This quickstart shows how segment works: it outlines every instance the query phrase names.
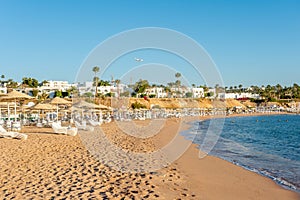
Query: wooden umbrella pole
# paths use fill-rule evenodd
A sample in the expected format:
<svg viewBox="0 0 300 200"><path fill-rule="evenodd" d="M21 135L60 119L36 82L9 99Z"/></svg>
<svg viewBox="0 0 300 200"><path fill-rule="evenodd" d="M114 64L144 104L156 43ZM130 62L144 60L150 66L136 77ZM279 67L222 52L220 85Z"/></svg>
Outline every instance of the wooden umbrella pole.
<svg viewBox="0 0 300 200"><path fill-rule="evenodd" d="M16 100L15 98L14 111L15 115L14 118L15 123L17 119L16 118Z"/></svg>
<svg viewBox="0 0 300 200"><path fill-rule="evenodd" d="M58 103L57 105L57 123L58 121Z"/></svg>
<svg viewBox="0 0 300 200"><path fill-rule="evenodd" d="M8 121L10 121L10 114L9 103L7 103L8 111Z"/></svg>

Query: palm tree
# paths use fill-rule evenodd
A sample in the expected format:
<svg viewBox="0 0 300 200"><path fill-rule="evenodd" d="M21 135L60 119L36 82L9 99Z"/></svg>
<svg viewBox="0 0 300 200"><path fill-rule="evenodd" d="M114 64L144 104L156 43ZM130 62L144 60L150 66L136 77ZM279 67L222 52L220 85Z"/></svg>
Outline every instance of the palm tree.
<svg viewBox="0 0 300 200"><path fill-rule="evenodd" d="M219 84L216 84L215 87L216 98L218 98L219 91L220 87Z"/></svg>
<svg viewBox="0 0 300 200"><path fill-rule="evenodd" d="M3 82L3 80L5 77L5 75L1 75L1 86Z"/></svg>
<svg viewBox="0 0 300 200"><path fill-rule="evenodd" d="M181 73L177 72L176 74L175 72L175 76L177 79L181 77Z"/></svg>
<svg viewBox="0 0 300 200"><path fill-rule="evenodd" d="M49 96L50 95L45 92L41 93L43 94L38 95L39 102L42 102L46 100Z"/></svg>
<svg viewBox="0 0 300 200"><path fill-rule="evenodd" d="M276 87L276 91L278 96L278 99L280 99L282 88L283 87L279 84L278 84L274 87Z"/></svg>
<svg viewBox="0 0 300 200"><path fill-rule="evenodd" d="M71 96L78 95L78 91L76 87L74 86L73 86L69 88L68 91L69 92Z"/></svg>
<svg viewBox="0 0 300 200"><path fill-rule="evenodd" d="M176 79L177 77L177 81L175 82L177 86L178 93L179 93L179 89L181 82L179 79L180 79L181 75L182 74L178 72L176 73L175 74Z"/></svg>
<svg viewBox="0 0 300 200"><path fill-rule="evenodd" d="M99 77L98 79L97 74L100 70L100 68L98 66L94 66L92 70L94 73L94 80L96 89L95 87L96 91L95 92L95 97L97 97L97 91L98 83Z"/></svg>
<svg viewBox="0 0 300 200"><path fill-rule="evenodd" d="M170 97L170 93L171 91L170 87L166 86L165 85L164 90L167 94L168 99Z"/></svg>
<svg viewBox="0 0 300 200"><path fill-rule="evenodd" d="M241 84L237 87L239 87L240 92L242 92L242 84Z"/></svg>
<svg viewBox="0 0 300 200"><path fill-rule="evenodd" d="M116 78L115 83L117 87L118 97L120 97L120 93L119 86L121 82L121 80L119 79L117 79Z"/></svg>
<svg viewBox="0 0 300 200"><path fill-rule="evenodd" d="M137 96L145 92L146 89L150 87L148 86L150 86L148 81L146 80L139 79L141 80L137 81L133 87L134 91L135 92Z"/></svg>
<svg viewBox="0 0 300 200"><path fill-rule="evenodd" d="M18 87L18 83L14 81L12 80L14 79L9 79L8 78L6 87L9 88L17 88Z"/></svg>

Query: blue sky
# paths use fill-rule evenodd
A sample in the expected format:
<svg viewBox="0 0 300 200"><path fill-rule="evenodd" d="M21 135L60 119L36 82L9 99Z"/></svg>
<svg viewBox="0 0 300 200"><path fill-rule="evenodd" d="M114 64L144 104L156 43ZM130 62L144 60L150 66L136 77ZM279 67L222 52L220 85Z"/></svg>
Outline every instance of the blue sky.
<svg viewBox="0 0 300 200"><path fill-rule="evenodd" d="M290 85L295 82L299 84L300 76L300 1L254 1L200 1L196 0L182 1L141 0L137 1L90 1L68 0L38 1L29 0L25 1L1 0L0 5L0 73L10 78L20 81L22 77L34 77L41 81L45 79L74 81L82 63L92 50L100 43L111 36L130 29L145 27L160 27L176 30L194 39L207 51L216 64L226 86L242 84L245 86L275 84ZM142 56L145 64L149 62L161 62L172 66L176 71L180 71L191 83L204 84L202 80L180 62L166 62L163 54L157 57L148 55L143 52L137 52L129 56ZM116 79L123 75L117 67L113 68L102 76L108 79L112 74ZM122 64L127 71L134 67L138 64L132 59L124 59Z"/></svg>

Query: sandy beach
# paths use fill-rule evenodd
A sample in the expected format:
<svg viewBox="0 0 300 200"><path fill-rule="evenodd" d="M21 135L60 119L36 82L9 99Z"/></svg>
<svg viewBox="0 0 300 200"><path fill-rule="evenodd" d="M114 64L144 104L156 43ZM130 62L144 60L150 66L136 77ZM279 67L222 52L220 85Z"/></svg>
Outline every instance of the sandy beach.
<svg viewBox="0 0 300 200"><path fill-rule="evenodd" d="M181 137L176 137L176 145L190 145L181 157L170 165L155 172L137 173L127 173L118 171L100 162L91 155L82 142L81 137L89 132L81 133L74 137L53 134L51 128L38 128L26 127L21 131L28 134L28 139L23 141L11 139L0 139L1 154L0 173L0 199L273 199L299 199L299 195L294 192L284 189L269 179L249 171L216 157L208 156L202 159L198 158L199 152L195 145ZM134 152L152 152L162 147L175 136L178 130L183 130L189 128L187 123L196 118L184 118L180 126L180 119L168 119L158 134L153 137L145 139L130 136L122 132L115 122L102 125L101 129L112 142L122 148ZM147 125L148 121L137 121L137 125L143 126Z"/></svg>

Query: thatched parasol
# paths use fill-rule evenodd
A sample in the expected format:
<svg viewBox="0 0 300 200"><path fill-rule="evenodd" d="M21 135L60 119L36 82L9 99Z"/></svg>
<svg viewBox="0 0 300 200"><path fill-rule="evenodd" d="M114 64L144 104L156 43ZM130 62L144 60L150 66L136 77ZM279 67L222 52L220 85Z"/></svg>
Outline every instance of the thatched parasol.
<svg viewBox="0 0 300 200"><path fill-rule="evenodd" d="M41 103L36 105L32 107L31 106L31 110L39 110L39 114L40 116L40 111L43 110L55 110L56 108L56 106L51 104L43 103Z"/></svg>
<svg viewBox="0 0 300 200"><path fill-rule="evenodd" d="M110 109L107 106L103 105L99 104L101 105L98 105L93 103L89 103L83 100L80 100L80 101L73 104L73 106L77 108L92 109Z"/></svg>
<svg viewBox="0 0 300 200"><path fill-rule="evenodd" d="M51 104L45 104L42 103L38 104L32 107L31 109L34 110L55 110L56 108L56 106Z"/></svg>
<svg viewBox="0 0 300 200"><path fill-rule="evenodd" d="M4 102L0 102L0 121L2 118L2 110L9 109L9 107L15 106L14 105L14 103Z"/></svg>
<svg viewBox="0 0 300 200"><path fill-rule="evenodd" d="M59 97L56 97L54 98L49 102L52 104L58 105L61 104L67 105L73 103L71 102Z"/></svg>
<svg viewBox="0 0 300 200"><path fill-rule="evenodd" d="M34 98L26 94L13 90L12 92L7 93L7 95L1 96L0 97L0 101L4 102L8 102L13 101L15 102L15 109L14 107L15 113L15 117L16 115L16 101L19 100L31 99ZM8 115L9 113L9 106L8 108ZM16 122L16 117L15 120Z"/></svg>
<svg viewBox="0 0 300 200"><path fill-rule="evenodd" d="M12 92L7 93L7 94L0 97L1 102L2 101L9 100L16 100L14 99L22 100L26 99L30 99L34 98L26 94L13 90Z"/></svg>
<svg viewBox="0 0 300 200"><path fill-rule="evenodd" d="M57 107L57 122L58 120L58 105L69 105L73 103L71 102L59 97L56 97L50 101L50 104L55 104Z"/></svg>

